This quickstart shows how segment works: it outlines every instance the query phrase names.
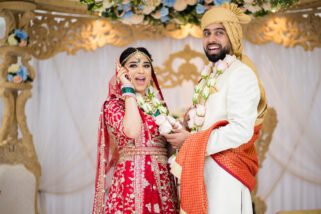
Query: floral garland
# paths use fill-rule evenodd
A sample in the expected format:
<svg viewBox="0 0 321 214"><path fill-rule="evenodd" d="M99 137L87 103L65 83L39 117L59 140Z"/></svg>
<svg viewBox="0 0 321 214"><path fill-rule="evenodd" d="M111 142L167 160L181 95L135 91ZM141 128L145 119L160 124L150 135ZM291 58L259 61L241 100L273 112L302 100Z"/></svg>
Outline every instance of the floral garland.
<svg viewBox="0 0 321 214"><path fill-rule="evenodd" d="M167 134L171 132L174 126L175 127L180 128L182 127L180 123L173 118L173 117L169 115L169 113L167 109L162 102L157 98L158 92L156 89L151 86L146 89L144 98L141 94L137 94L136 97L138 106L147 114L148 114L154 117L155 119L156 124L159 126L159 130L160 134Z"/></svg>
<svg viewBox="0 0 321 214"><path fill-rule="evenodd" d="M10 82L17 83L21 83L25 82L32 81L32 79L29 75L27 68L25 66L17 64L13 64L8 67L7 81Z"/></svg>
<svg viewBox="0 0 321 214"><path fill-rule="evenodd" d="M19 29L14 29L9 35L7 39L7 44L11 46L27 47L29 40L28 34L25 32Z"/></svg>
<svg viewBox="0 0 321 214"><path fill-rule="evenodd" d="M298 0L137 0L133 1L125 0L80 0L80 2L86 5L88 10L100 14L98 15L113 20L118 20L126 24L167 24L171 23L179 25L190 24L199 25L201 16L210 8L216 5L220 5L226 2L229 3L235 3L248 14L252 14L254 16L262 16L274 11L283 10L298 2Z"/></svg>
<svg viewBox="0 0 321 214"><path fill-rule="evenodd" d="M211 64L205 68L201 73L201 79L194 89L194 93L192 101L193 103L193 108L189 110L188 115L189 118L188 125L192 132L196 132L203 125L205 118L205 113L206 111L205 104L210 94L214 93L218 90L215 87L219 76L223 74L226 69L236 60L236 56L226 55L226 57L222 60L217 61L214 66Z"/></svg>

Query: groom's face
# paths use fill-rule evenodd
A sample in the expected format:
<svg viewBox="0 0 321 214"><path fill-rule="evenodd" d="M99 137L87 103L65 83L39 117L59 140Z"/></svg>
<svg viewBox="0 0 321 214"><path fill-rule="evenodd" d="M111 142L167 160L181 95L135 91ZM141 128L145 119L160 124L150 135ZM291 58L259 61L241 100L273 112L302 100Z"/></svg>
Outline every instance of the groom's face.
<svg viewBox="0 0 321 214"><path fill-rule="evenodd" d="M206 27L203 31L203 47L206 55L210 61L215 63L216 62L221 59L222 60L225 58L226 54L231 54L231 43L228 36L226 31L223 25L219 23L213 23Z"/></svg>

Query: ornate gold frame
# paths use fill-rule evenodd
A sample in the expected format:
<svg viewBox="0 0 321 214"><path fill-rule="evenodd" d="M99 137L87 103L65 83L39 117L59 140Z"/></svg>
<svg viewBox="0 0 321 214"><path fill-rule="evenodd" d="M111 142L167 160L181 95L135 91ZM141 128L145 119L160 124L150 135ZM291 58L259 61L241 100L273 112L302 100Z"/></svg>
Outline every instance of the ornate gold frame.
<svg viewBox="0 0 321 214"><path fill-rule="evenodd" d="M42 13L36 12L29 31L30 39L30 51L33 56L39 59L46 59L51 57L60 52L66 52L70 54L74 54L80 50L92 51L98 48L106 45L121 46L125 46L138 40L155 40L167 37L177 39L183 39L189 36L201 39L202 33L198 26L190 25L186 25L178 29L173 26L161 27L163 26L154 26L138 25L130 26L117 22L112 22L102 18L95 19L91 17L64 15L53 15L49 13ZM276 14L260 18L254 20L248 25L244 27L244 35L247 40L254 44L263 44L271 42L288 47L302 46L307 52L321 47L321 37L318 31L321 27L321 17L313 14L308 14L304 17L300 14Z"/></svg>
<svg viewBox="0 0 321 214"><path fill-rule="evenodd" d="M36 152L34 147L32 135L29 130L27 124L25 112L25 105L27 101L31 96L32 83L14 83L6 81L9 66L17 62L21 58L21 64L25 66L29 72L29 76L34 80L36 76L36 72L29 63L32 57L28 48L8 46L4 43L13 29L18 28L27 31L31 21L34 17L34 14L30 11L36 8L35 4L28 2L15 2L17 1L5 2L1 1L0 4L0 8L7 8L0 10L0 16L4 17L6 21L6 35L0 40L0 56L4 59L0 67L0 96L2 96L4 100L4 114L1 128L0 129L0 163L13 165L20 164L24 165L27 170L31 171L34 175L36 180L34 205L35 209L35 213L38 213L38 206L37 202L41 171L40 163L37 158ZM21 135L20 138L19 131Z"/></svg>

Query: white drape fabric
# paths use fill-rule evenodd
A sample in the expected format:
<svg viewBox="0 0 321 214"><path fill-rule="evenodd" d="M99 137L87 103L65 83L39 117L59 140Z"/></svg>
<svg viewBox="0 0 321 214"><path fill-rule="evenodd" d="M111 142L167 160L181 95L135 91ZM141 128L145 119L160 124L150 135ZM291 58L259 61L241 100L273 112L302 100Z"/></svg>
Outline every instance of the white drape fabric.
<svg viewBox="0 0 321 214"><path fill-rule="evenodd" d="M263 164L263 168L259 174L259 195L267 202L268 208L268 213L274 213L279 209L285 210L319 208L321 207L321 158L320 154L321 150L321 122L319 114L319 110L321 106L321 50L317 49L311 52L306 52L300 47L292 48L288 49L272 44L261 46L257 46L246 43L246 52L251 56L258 68L266 90L268 101L270 106L276 109L278 121L268 153L267 159Z"/></svg>
<svg viewBox="0 0 321 214"><path fill-rule="evenodd" d="M32 63L38 74L33 86L33 96L27 103L26 113L29 127L32 133L38 157L42 167L42 174L40 188L40 212L48 214L90 213L93 202L98 118L101 105L107 94L107 84L115 69L114 63L124 47L105 46L93 52L78 51L73 57L62 53L48 60L34 60ZM317 49L311 52L306 52L300 47L287 49L274 44L256 45L245 42L245 52L253 60L257 67L266 90L269 106L276 109L278 122L267 156L262 168L259 172L259 196L266 201L268 209L266 213L271 214L281 210L308 209L321 208L321 160L320 156L321 148L321 123L319 113L321 106L321 50ZM193 38L188 38L184 40L175 40L171 39L140 41L130 46L144 46L151 52L156 66L161 66L170 53L182 50L187 43L193 49L203 53L201 41ZM171 111L176 112L190 105L193 90L191 81L186 81L182 86L164 90L164 96ZM1 100L1 118L3 110L3 104Z"/></svg>

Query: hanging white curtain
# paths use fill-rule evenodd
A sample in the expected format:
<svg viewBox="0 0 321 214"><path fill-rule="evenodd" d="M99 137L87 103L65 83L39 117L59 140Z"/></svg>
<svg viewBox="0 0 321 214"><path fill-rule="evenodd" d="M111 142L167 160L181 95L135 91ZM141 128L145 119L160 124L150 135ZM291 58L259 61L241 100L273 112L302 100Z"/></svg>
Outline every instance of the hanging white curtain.
<svg viewBox="0 0 321 214"><path fill-rule="evenodd" d="M40 201L41 213L56 214L82 213L86 214L91 212L96 161L96 143L99 113L101 105L107 94L108 81L114 73L114 62L124 48L106 46L93 52L78 52L74 57L62 53L48 60L39 61L35 60L32 63L39 75L33 85L33 96L27 103L27 120L32 133L38 156L42 169ZM246 52L255 63L265 86L270 107L276 108L278 122L267 157L259 174L259 195L266 201L268 209L267 214L274 213L280 210L308 209L321 208L321 160L320 156L321 148L321 124L317 110L321 108L321 90L320 86L321 76L321 50L317 49L311 52L306 52L300 47L288 49L274 44L263 45L259 46L246 42L245 46ZM197 39L189 38L184 40L165 39L161 40L140 41L130 46L144 46L151 52L156 66L161 66L170 53L182 50L187 43L193 49L203 53L201 41ZM191 82L185 82L182 87L164 90L164 95L171 111L176 111L189 105L193 91Z"/></svg>

